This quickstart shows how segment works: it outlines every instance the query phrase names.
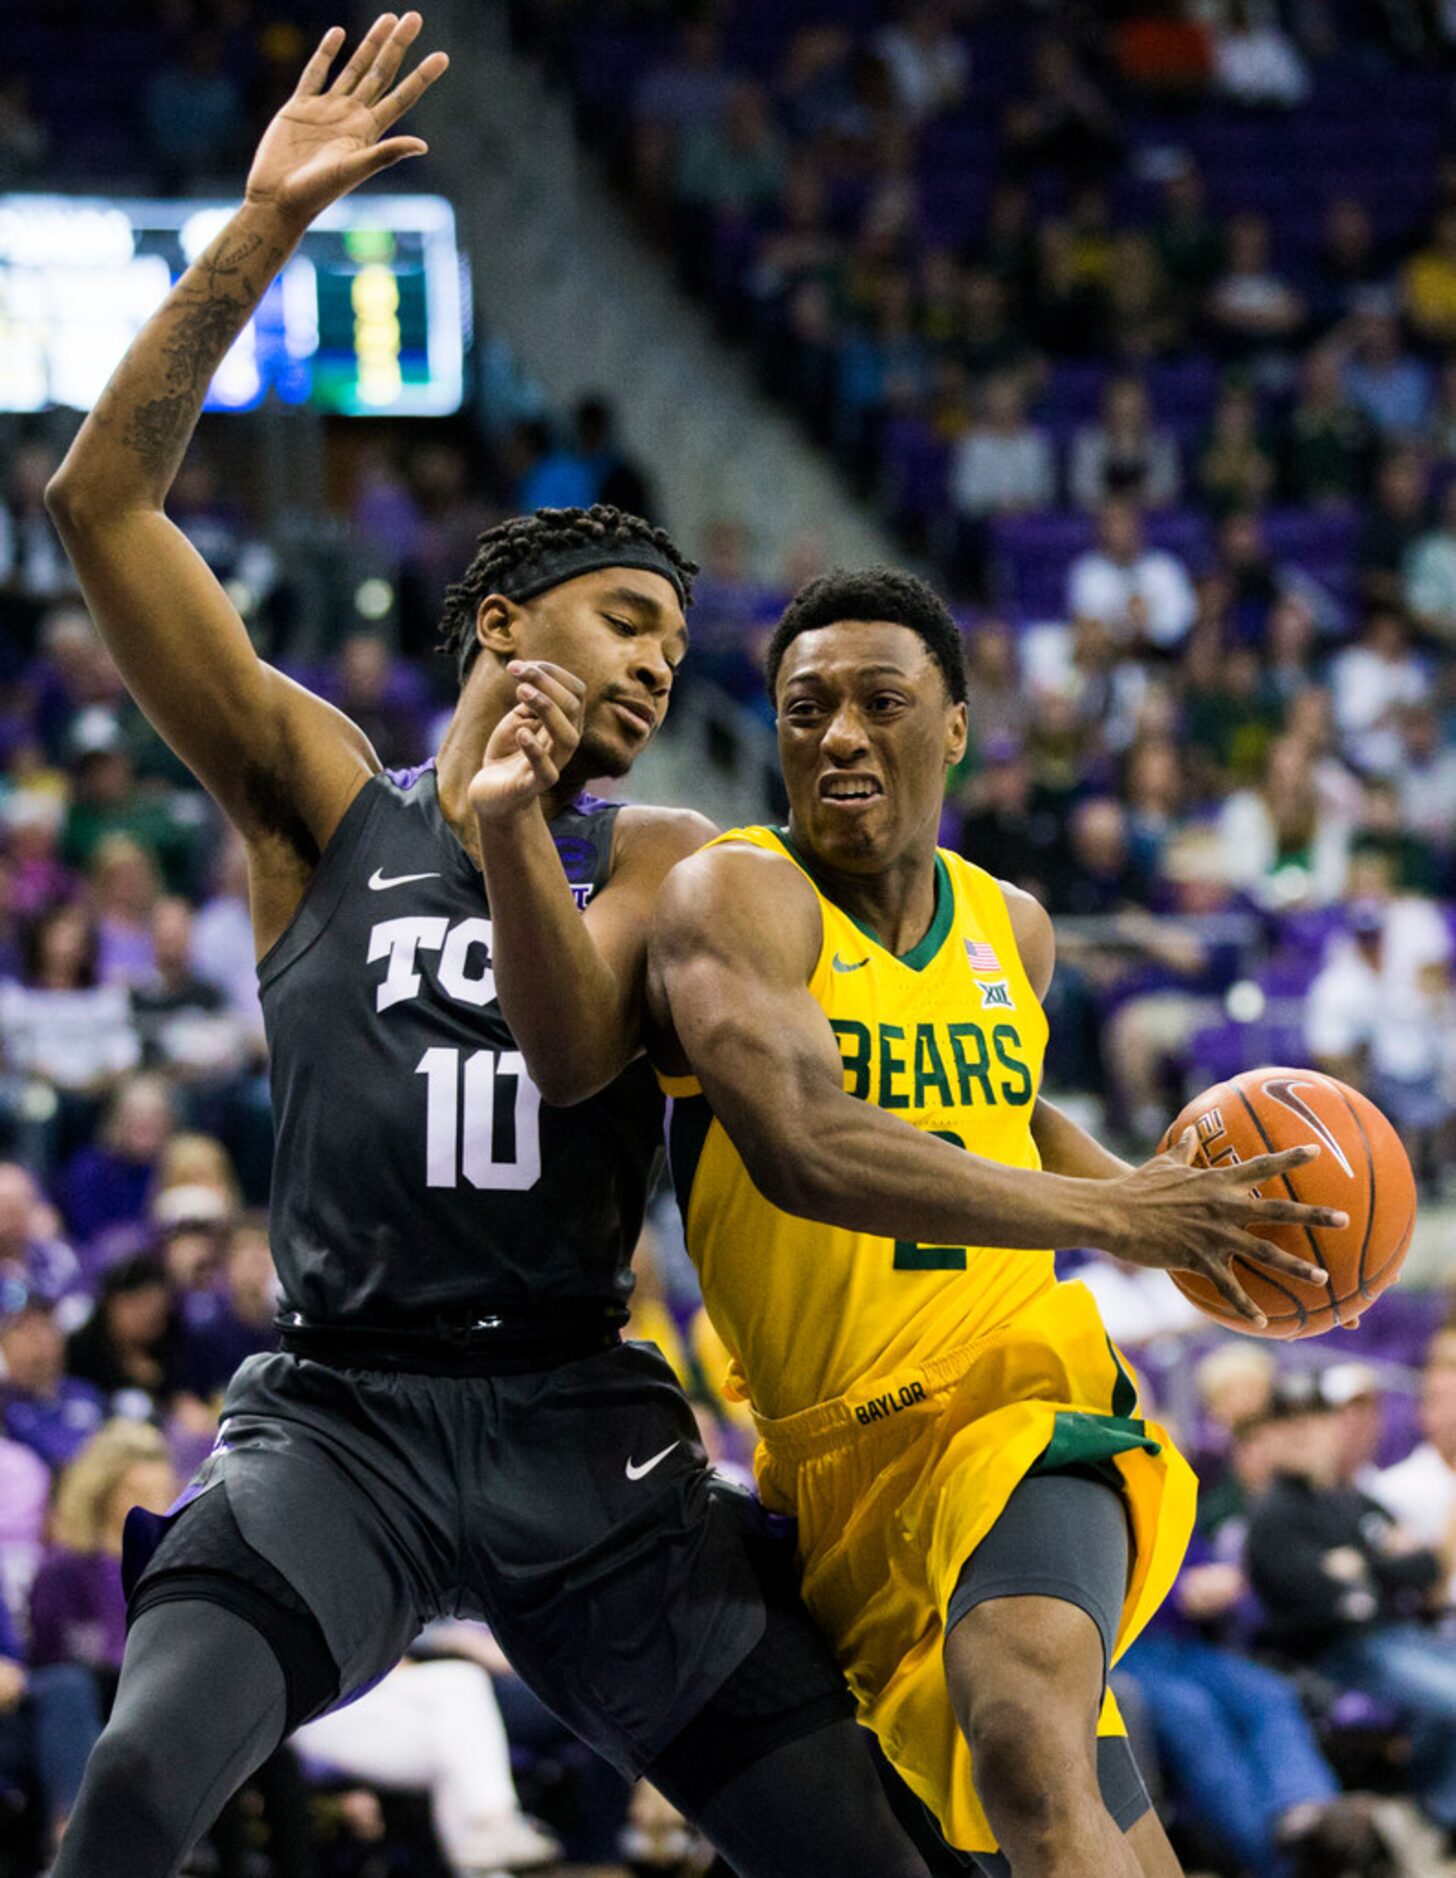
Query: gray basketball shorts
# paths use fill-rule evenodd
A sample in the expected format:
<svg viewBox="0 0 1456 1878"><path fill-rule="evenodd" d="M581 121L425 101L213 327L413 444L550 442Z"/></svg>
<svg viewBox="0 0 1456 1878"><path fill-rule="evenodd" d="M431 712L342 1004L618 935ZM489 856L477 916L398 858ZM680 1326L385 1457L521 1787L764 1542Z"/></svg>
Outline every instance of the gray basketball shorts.
<svg viewBox="0 0 1456 1878"><path fill-rule="evenodd" d="M242 1539L297 1592L324 1635L345 1697L387 1673L427 1622L446 1615L488 1622L519 1675L579 1736L631 1778L673 1741L751 1651L766 1627L764 1595L744 1545L742 1510L716 1489L690 1410L665 1361L649 1344L625 1344L551 1369L509 1376L457 1378L332 1366L286 1353L249 1358L227 1392L216 1446L172 1516L183 1522L189 1500L222 1484ZM135 1587L167 1568L166 1522L156 1522L129 1561L128 1581ZM841 1686L826 1646L822 1674L828 1687Z"/></svg>

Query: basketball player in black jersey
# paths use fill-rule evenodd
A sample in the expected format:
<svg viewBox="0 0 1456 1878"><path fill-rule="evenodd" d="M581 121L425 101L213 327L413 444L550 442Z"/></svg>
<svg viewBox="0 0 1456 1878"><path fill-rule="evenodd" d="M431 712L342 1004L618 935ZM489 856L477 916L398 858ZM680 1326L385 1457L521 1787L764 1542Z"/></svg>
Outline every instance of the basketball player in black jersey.
<svg viewBox="0 0 1456 1878"><path fill-rule="evenodd" d="M98 623L135 699L246 837L278 1133L271 1229L284 1289L283 1351L245 1363L228 1393L216 1449L169 1520L132 1519L126 1541L132 1624L114 1713L89 1767L55 1878L167 1878L231 1792L292 1727L387 1671L424 1622L443 1612L487 1618L520 1672L548 1704L629 1777L647 1771L747 1878L924 1878L925 1867L889 1814L831 1658L792 1594L784 1552L708 1474L689 1409L656 1351L620 1342L630 1256L658 1160L661 1112L645 1067L630 1064L583 1107L563 1111L529 1077L494 997L490 918L469 791L478 772L550 761L533 743L530 672L558 661L582 675L582 742L567 770L545 774L554 861L603 946L645 918L661 874L705 833L693 816L616 808L581 794L585 777L624 772L660 722L683 649L692 570L662 533L612 510L550 512L491 531L446 609L462 682L460 705L433 764L389 775L348 719L258 660L223 590L162 509L212 375L314 214L423 143L388 131L445 68L436 52L395 83L421 19L383 15L330 84L343 32L329 32L258 148L243 205L135 341L55 479L48 497Z"/></svg>

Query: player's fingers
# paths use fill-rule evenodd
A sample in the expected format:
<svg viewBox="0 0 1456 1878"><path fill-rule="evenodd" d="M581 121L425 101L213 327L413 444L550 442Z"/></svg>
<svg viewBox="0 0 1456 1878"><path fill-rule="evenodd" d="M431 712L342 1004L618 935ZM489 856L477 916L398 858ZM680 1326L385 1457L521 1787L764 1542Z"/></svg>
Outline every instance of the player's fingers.
<svg viewBox="0 0 1456 1878"><path fill-rule="evenodd" d="M1328 1272L1315 1263L1283 1250L1255 1237L1251 1245L1243 1249L1240 1255L1249 1262L1308 1283L1324 1286L1330 1282Z"/></svg>
<svg viewBox="0 0 1456 1878"><path fill-rule="evenodd" d="M1309 1163L1319 1156L1320 1150L1318 1144L1308 1143L1279 1152L1262 1155L1241 1163L1236 1162L1218 1170L1234 1184L1248 1188L1257 1187Z"/></svg>
<svg viewBox="0 0 1456 1878"><path fill-rule="evenodd" d="M574 713L540 688L529 684L523 684L517 690L522 702L536 713L553 738L568 748L574 748L579 739L579 727Z"/></svg>
<svg viewBox="0 0 1456 1878"><path fill-rule="evenodd" d="M561 669L549 665L539 666L528 662L521 666L512 665L510 669L518 675L518 688L530 688L554 702L572 719L580 717L583 693L571 689L554 675Z"/></svg>
<svg viewBox="0 0 1456 1878"><path fill-rule="evenodd" d="M522 731L518 740L537 782L547 787L553 786L559 777L559 768L551 756L549 745L544 745L534 734Z"/></svg>
<svg viewBox="0 0 1456 1878"><path fill-rule="evenodd" d="M380 130L386 129L406 113L449 67L449 57L445 52L437 50L429 54L392 92L381 98L373 107L374 120Z"/></svg>
<svg viewBox="0 0 1456 1878"><path fill-rule="evenodd" d="M427 154L428 146L422 138L402 137L389 140L360 152L340 168L351 189L402 160Z"/></svg>
<svg viewBox="0 0 1456 1878"><path fill-rule="evenodd" d="M398 72L408 48L420 32L423 22L419 13L411 11L401 16L356 88L356 94L362 102L372 104L388 90Z"/></svg>
<svg viewBox="0 0 1456 1878"><path fill-rule="evenodd" d="M1349 1214L1337 1209L1311 1205L1280 1198L1257 1196L1249 1196L1244 1208L1251 1223L1257 1221L1304 1226L1313 1229L1342 1229L1349 1224Z"/></svg>
<svg viewBox="0 0 1456 1878"><path fill-rule="evenodd" d="M554 681L576 697L584 697L586 690L585 681L566 668L547 660L518 660L510 662L508 668L513 674L528 678L535 673L543 681Z"/></svg>
<svg viewBox="0 0 1456 1878"><path fill-rule="evenodd" d="M379 16L361 41L331 88L331 95L352 95L397 24L397 17L392 11Z"/></svg>
<svg viewBox="0 0 1456 1878"><path fill-rule="evenodd" d="M1261 1327L1267 1323L1267 1318L1245 1291L1223 1259L1211 1254L1199 1268L1212 1282L1226 1301L1245 1319Z"/></svg>
<svg viewBox="0 0 1456 1878"><path fill-rule="evenodd" d="M1189 1125L1167 1151L1171 1157L1185 1165L1192 1165L1196 1154L1198 1145L1196 1129Z"/></svg>
<svg viewBox="0 0 1456 1878"><path fill-rule="evenodd" d="M552 707L547 708L541 707L539 711L539 721L542 740L553 752L557 759L563 761L573 754L579 741L575 727Z"/></svg>
<svg viewBox="0 0 1456 1878"><path fill-rule="evenodd" d="M336 26L328 29L300 76L294 94L297 99L316 95L323 89L331 65L346 37L343 27Z"/></svg>

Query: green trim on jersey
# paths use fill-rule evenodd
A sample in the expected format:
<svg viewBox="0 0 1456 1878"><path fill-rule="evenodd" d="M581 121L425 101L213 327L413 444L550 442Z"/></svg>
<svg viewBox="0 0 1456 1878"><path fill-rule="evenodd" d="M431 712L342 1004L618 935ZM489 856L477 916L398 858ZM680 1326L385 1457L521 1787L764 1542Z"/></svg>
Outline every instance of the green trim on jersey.
<svg viewBox="0 0 1456 1878"><path fill-rule="evenodd" d="M1107 1339L1108 1349L1114 1363L1117 1375L1112 1397L1112 1412L1115 1417L1126 1419L1131 1417L1137 1405L1137 1395L1136 1386L1127 1372L1109 1335Z"/></svg>
<svg viewBox="0 0 1456 1878"><path fill-rule="evenodd" d="M1029 1477L1076 1467L1096 1468L1118 1454L1138 1448L1155 1456L1161 1452L1161 1445L1148 1435L1144 1421L1121 1416L1105 1416L1087 1412L1063 1410L1056 1413L1054 1435L1030 1472Z"/></svg>
<svg viewBox="0 0 1456 1878"><path fill-rule="evenodd" d="M902 965L917 972L924 970L939 953L954 922L955 912L955 892L943 856L936 850L934 875L935 905L931 923L920 940L905 954L890 954ZM834 900L817 881L791 837L788 826L773 829L791 857L807 875L822 897L847 917L861 934L884 951L890 951L874 930Z"/></svg>

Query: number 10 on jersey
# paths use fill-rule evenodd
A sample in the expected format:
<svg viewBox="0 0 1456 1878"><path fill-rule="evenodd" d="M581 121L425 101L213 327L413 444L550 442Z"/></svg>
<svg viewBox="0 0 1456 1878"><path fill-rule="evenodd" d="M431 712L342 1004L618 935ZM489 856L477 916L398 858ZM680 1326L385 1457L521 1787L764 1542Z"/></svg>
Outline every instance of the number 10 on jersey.
<svg viewBox="0 0 1456 1878"><path fill-rule="evenodd" d="M529 1078L520 1052L483 1049L465 1056L456 1048L436 1047L425 1051L415 1071L427 1079L426 1162L429 1188L456 1188L462 1178L477 1189L524 1192L534 1186L541 1175L540 1093ZM512 1126L498 1131L498 1096L503 1083L514 1087ZM497 1157L497 1145L503 1133L506 1138Z"/></svg>

